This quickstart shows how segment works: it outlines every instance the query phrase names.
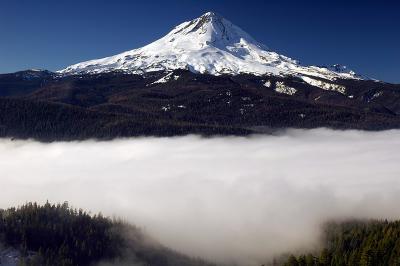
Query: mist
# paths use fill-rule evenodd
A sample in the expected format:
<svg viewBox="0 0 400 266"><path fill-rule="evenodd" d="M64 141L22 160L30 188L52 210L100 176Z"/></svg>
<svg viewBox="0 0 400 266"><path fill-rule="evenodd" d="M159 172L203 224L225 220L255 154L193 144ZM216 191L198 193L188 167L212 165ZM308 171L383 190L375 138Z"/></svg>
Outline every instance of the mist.
<svg viewBox="0 0 400 266"><path fill-rule="evenodd" d="M321 223L331 219L362 218L400 219L400 177L400 130L379 132L316 130L290 130L271 136L201 138L197 136L169 138L145 138L125 139L106 142L87 141L83 142L59 142L47 144L31 141L0 140L0 208L6 208L30 201L44 202L48 200L54 203L68 201L73 206L107 215L120 217L142 228L147 233L168 247L192 256L197 256L217 262L250 265L260 263L282 253L313 248L318 245Z"/></svg>

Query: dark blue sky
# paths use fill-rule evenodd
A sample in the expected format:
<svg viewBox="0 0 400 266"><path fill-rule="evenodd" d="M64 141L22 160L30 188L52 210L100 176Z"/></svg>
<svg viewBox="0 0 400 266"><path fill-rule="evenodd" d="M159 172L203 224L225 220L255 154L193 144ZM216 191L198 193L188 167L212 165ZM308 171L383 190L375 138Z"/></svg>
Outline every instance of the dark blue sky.
<svg viewBox="0 0 400 266"><path fill-rule="evenodd" d="M43 68L51 70L57 70L71 64L86 60L108 56L142 46L162 36L179 23L195 18L208 11L215 11L242 28L255 38L277 52L299 60L304 64L325 65L339 63L345 65L359 73L386 81L400 83L400 1L328 1L251 1L194 0L168 1L89 0L85 1L69 0L0 0L0 73L10 72L31 68Z"/></svg>

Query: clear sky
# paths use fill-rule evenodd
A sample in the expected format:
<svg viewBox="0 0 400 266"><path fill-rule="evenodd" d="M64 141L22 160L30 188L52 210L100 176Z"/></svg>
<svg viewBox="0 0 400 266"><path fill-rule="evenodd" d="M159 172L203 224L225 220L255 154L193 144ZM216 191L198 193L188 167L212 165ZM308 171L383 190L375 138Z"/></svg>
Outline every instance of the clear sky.
<svg viewBox="0 0 400 266"><path fill-rule="evenodd" d="M12 72L30 68L39 68L57 70L81 61L103 57L140 47L163 36L179 23L195 18L208 11L215 11L245 30L257 40L280 53L298 60L303 64L328 65L337 63L345 65L361 74L390 82L400 83L400 1L383 0L379 1L345 1L341 0L329 1L305 1L297 0L265 1L247 0L243 1L203 0L134 1L124 0L0 0L0 73Z"/></svg>

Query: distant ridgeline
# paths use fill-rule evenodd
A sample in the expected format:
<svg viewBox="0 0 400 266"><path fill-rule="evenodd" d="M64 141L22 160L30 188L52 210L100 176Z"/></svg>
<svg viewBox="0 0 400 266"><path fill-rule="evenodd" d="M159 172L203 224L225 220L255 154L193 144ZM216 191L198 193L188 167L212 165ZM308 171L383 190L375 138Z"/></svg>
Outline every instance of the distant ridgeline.
<svg viewBox="0 0 400 266"><path fill-rule="evenodd" d="M28 71L0 75L0 137L24 139L31 138L44 141L98 139L110 139L122 137L145 136L173 136L191 134L208 135L245 135L269 132L274 129L289 128L309 128L326 127L336 129L382 130L400 128L400 86L368 80L346 79L337 79L333 81L312 78L312 85L297 77L264 75L260 76L245 74L216 76L205 74L197 74L187 70L176 70L169 73L157 72L141 75L116 72L65 76L44 71Z"/></svg>

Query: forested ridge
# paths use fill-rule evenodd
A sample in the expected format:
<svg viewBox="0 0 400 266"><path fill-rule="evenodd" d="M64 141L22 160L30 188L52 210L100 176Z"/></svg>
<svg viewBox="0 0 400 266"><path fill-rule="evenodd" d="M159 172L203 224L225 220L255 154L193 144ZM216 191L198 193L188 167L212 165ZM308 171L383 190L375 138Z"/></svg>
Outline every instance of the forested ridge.
<svg viewBox="0 0 400 266"><path fill-rule="evenodd" d="M400 265L400 221L379 221L350 221L338 223L331 222L326 224L324 228L324 238L323 249L318 253L314 253L299 255L293 255L289 256L284 266L376 266L380 265L385 266L391 266Z"/></svg>
<svg viewBox="0 0 400 266"><path fill-rule="evenodd" d="M99 262L106 262L112 264L166 266L178 265L201 266L210 266L212 265L199 259L191 258L164 247L148 237L138 228L118 220L107 218L100 214L92 215L82 210L69 207L68 203L60 204L47 204L28 203L17 208L10 208L6 210L0 210L0 244L17 249L22 253L18 265L47 266L56 266L93 265Z"/></svg>
<svg viewBox="0 0 400 266"><path fill-rule="evenodd" d="M246 135L284 128L318 128L380 130L400 128L400 86L380 82L357 80L336 80L336 84L347 87L347 95L334 91L324 90L306 83L294 77L240 75L234 76L220 76L202 75L183 70L177 70L172 73L179 78L166 82L157 82L167 74L160 72L143 75L131 75L120 73L107 73L96 75L61 76L47 72L40 73L20 72L14 74L0 75L0 137L20 138L31 138L43 141L96 139L110 139L122 137L147 136L173 136L190 134L211 135ZM283 83L298 90L295 95L287 95L276 91L276 86ZM270 83L269 87L265 87L266 79Z"/></svg>
<svg viewBox="0 0 400 266"><path fill-rule="evenodd" d="M68 203L60 204L47 204L28 203L22 206L5 210L0 210L0 244L18 249L21 253L19 265L55 265L71 266L76 265L94 265L99 262L107 262L111 264L165 266L179 265L198 266L208 266L215 265L199 259L194 259L164 247L147 236L138 228L118 220L107 218L100 214L92 215L80 209L71 208ZM371 221L352 220L343 222L329 222L324 226L322 243L320 251L306 254L289 255L284 259L277 260L271 265L296 266L339 266L400 265L400 221L375 220Z"/></svg>
<svg viewBox="0 0 400 266"><path fill-rule="evenodd" d="M29 251L37 252L38 256L30 262L36 265L86 265L97 260L113 258L120 254L124 241L121 235L116 231L122 224L99 215L91 216L84 211L70 208L67 203L55 205L48 203L42 206L35 203L29 203L20 207L0 211L0 236L4 243L20 249L24 255Z"/></svg>

